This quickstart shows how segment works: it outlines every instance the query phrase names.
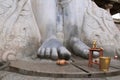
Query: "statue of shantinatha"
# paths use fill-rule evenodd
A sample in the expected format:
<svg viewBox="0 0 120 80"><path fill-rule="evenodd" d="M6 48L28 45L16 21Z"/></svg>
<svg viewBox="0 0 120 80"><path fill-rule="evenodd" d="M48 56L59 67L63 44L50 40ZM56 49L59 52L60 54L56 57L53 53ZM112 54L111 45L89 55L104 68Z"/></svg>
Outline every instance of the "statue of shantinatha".
<svg viewBox="0 0 120 80"><path fill-rule="evenodd" d="M103 9L98 7L93 1L89 0L0 0L0 59L4 60L4 61L8 60L23 59L28 59L33 55L37 55L41 58L54 59L52 60L63 59L69 60L71 56L71 50L75 54L84 58L88 58L89 50L89 49L92 45L92 42L94 39L97 40L97 44L98 48L99 46L104 48L104 54L106 55L113 56L115 52L116 53L120 56L120 36L120 32L118 28L116 27L110 14L110 13ZM94 52L94 57L98 57L98 52Z"/></svg>

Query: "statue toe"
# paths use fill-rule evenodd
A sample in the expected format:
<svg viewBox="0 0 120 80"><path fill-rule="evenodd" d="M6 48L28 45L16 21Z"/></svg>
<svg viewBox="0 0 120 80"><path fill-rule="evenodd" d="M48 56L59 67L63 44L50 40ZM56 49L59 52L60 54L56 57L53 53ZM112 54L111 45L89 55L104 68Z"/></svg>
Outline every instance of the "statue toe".
<svg viewBox="0 0 120 80"><path fill-rule="evenodd" d="M40 48L38 51L38 55L37 53L38 57L43 58L44 58L45 48Z"/></svg>
<svg viewBox="0 0 120 80"><path fill-rule="evenodd" d="M71 53L64 47L60 47L58 50L59 54L59 58L62 59L64 59L69 60L71 56Z"/></svg>
<svg viewBox="0 0 120 80"><path fill-rule="evenodd" d="M93 57L95 58L99 57L99 52L95 51L93 53Z"/></svg>
<svg viewBox="0 0 120 80"><path fill-rule="evenodd" d="M44 58L50 58L50 54L51 50L50 48L46 48L44 56L46 57Z"/></svg>
<svg viewBox="0 0 120 80"><path fill-rule="evenodd" d="M57 60L58 58L58 53L56 48L52 48L51 53L51 59L53 60Z"/></svg>

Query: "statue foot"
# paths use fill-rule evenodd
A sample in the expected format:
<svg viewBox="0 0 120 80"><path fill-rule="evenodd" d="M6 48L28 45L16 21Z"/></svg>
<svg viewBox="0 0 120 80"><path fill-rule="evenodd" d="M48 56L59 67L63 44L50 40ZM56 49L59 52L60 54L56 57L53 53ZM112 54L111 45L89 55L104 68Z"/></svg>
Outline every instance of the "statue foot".
<svg viewBox="0 0 120 80"><path fill-rule="evenodd" d="M71 53L64 47L62 43L58 42L60 41L58 40L54 37L47 39L42 45L39 49L38 52L38 57L43 58L52 59L53 60L62 59L69 60L71 56Z"/></svg>
<svg viewBox="0 0 120 80"><path fill-rule="evenodd" d="M70 45L72 49L75 54L84 58L88 58L89 51L90 47L89 47L84 43L77 38L76 37L72 37L70 40ZM99 53L95 51L93 53L93 57L95 57L95 58L99 56Z"/></svg>

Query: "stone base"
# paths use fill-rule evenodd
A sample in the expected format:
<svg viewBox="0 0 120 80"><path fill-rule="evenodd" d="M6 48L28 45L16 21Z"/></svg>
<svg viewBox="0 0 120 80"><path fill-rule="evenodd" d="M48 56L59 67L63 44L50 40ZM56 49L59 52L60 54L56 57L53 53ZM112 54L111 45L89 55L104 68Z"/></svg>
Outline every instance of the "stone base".
<svg viewBox="0 0 120 80"><path fill-rule="evenodd" d="M105 77L116 76L120 74L120 64L119 66L120 61L118 60L114 60L112 59L109 70L108 72L104 72L99 70L99 66L97 65L93 65L93 67L88 67L88 60L85 60L78 57L77 58L73 57L75 58L72 57L72 62L68 62L68 64L60 66L61 65L57 65L55 61L39 61L41 62L35 61L19 61L21 60L17 61L11 61L10 68L9 66L9 71L19 73L24 75L35 76L47 77L62 78L94 78Z"/></svg>

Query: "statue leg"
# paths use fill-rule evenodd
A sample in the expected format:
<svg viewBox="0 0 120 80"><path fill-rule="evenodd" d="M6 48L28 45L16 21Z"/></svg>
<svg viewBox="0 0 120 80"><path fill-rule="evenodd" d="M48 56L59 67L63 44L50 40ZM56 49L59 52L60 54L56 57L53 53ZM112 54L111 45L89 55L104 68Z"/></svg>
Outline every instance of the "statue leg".
<svg viewBox="0 0 120 80"><path fill-rule="evenodd" d="M82 40L81 42L82 34L82 30L83 26L82 28L84 21L84 17L86 9L86 8L88 5L88 0L81 0L83 1L79 0L62 0L64 4L62 4L63 8L64 16L64 26L65 40L68 47L73 50L73 51L76 55L81 56L85 58L88 58L89 50L90 46L89 48ZM98 56L98 52L94 52L94 57L97 57Z"/></svg>
<svg viewBox="0 0 120 80"><path fill-rule="evenodd" d="M48 58L53 59L55 60L60 58L63 59L70 59L71 54L56 37L57 25L56 26L57 22L57 16L56 12L57 14L56 0L37 0L33 2L34 4L33 3L34 11L34 15L35 13L37 23L39 27L40 33L41 31L42 40L42 44L39 49L38 52L38 56L41 58ZM35 4L37 5L34 5Z"/></svg>

